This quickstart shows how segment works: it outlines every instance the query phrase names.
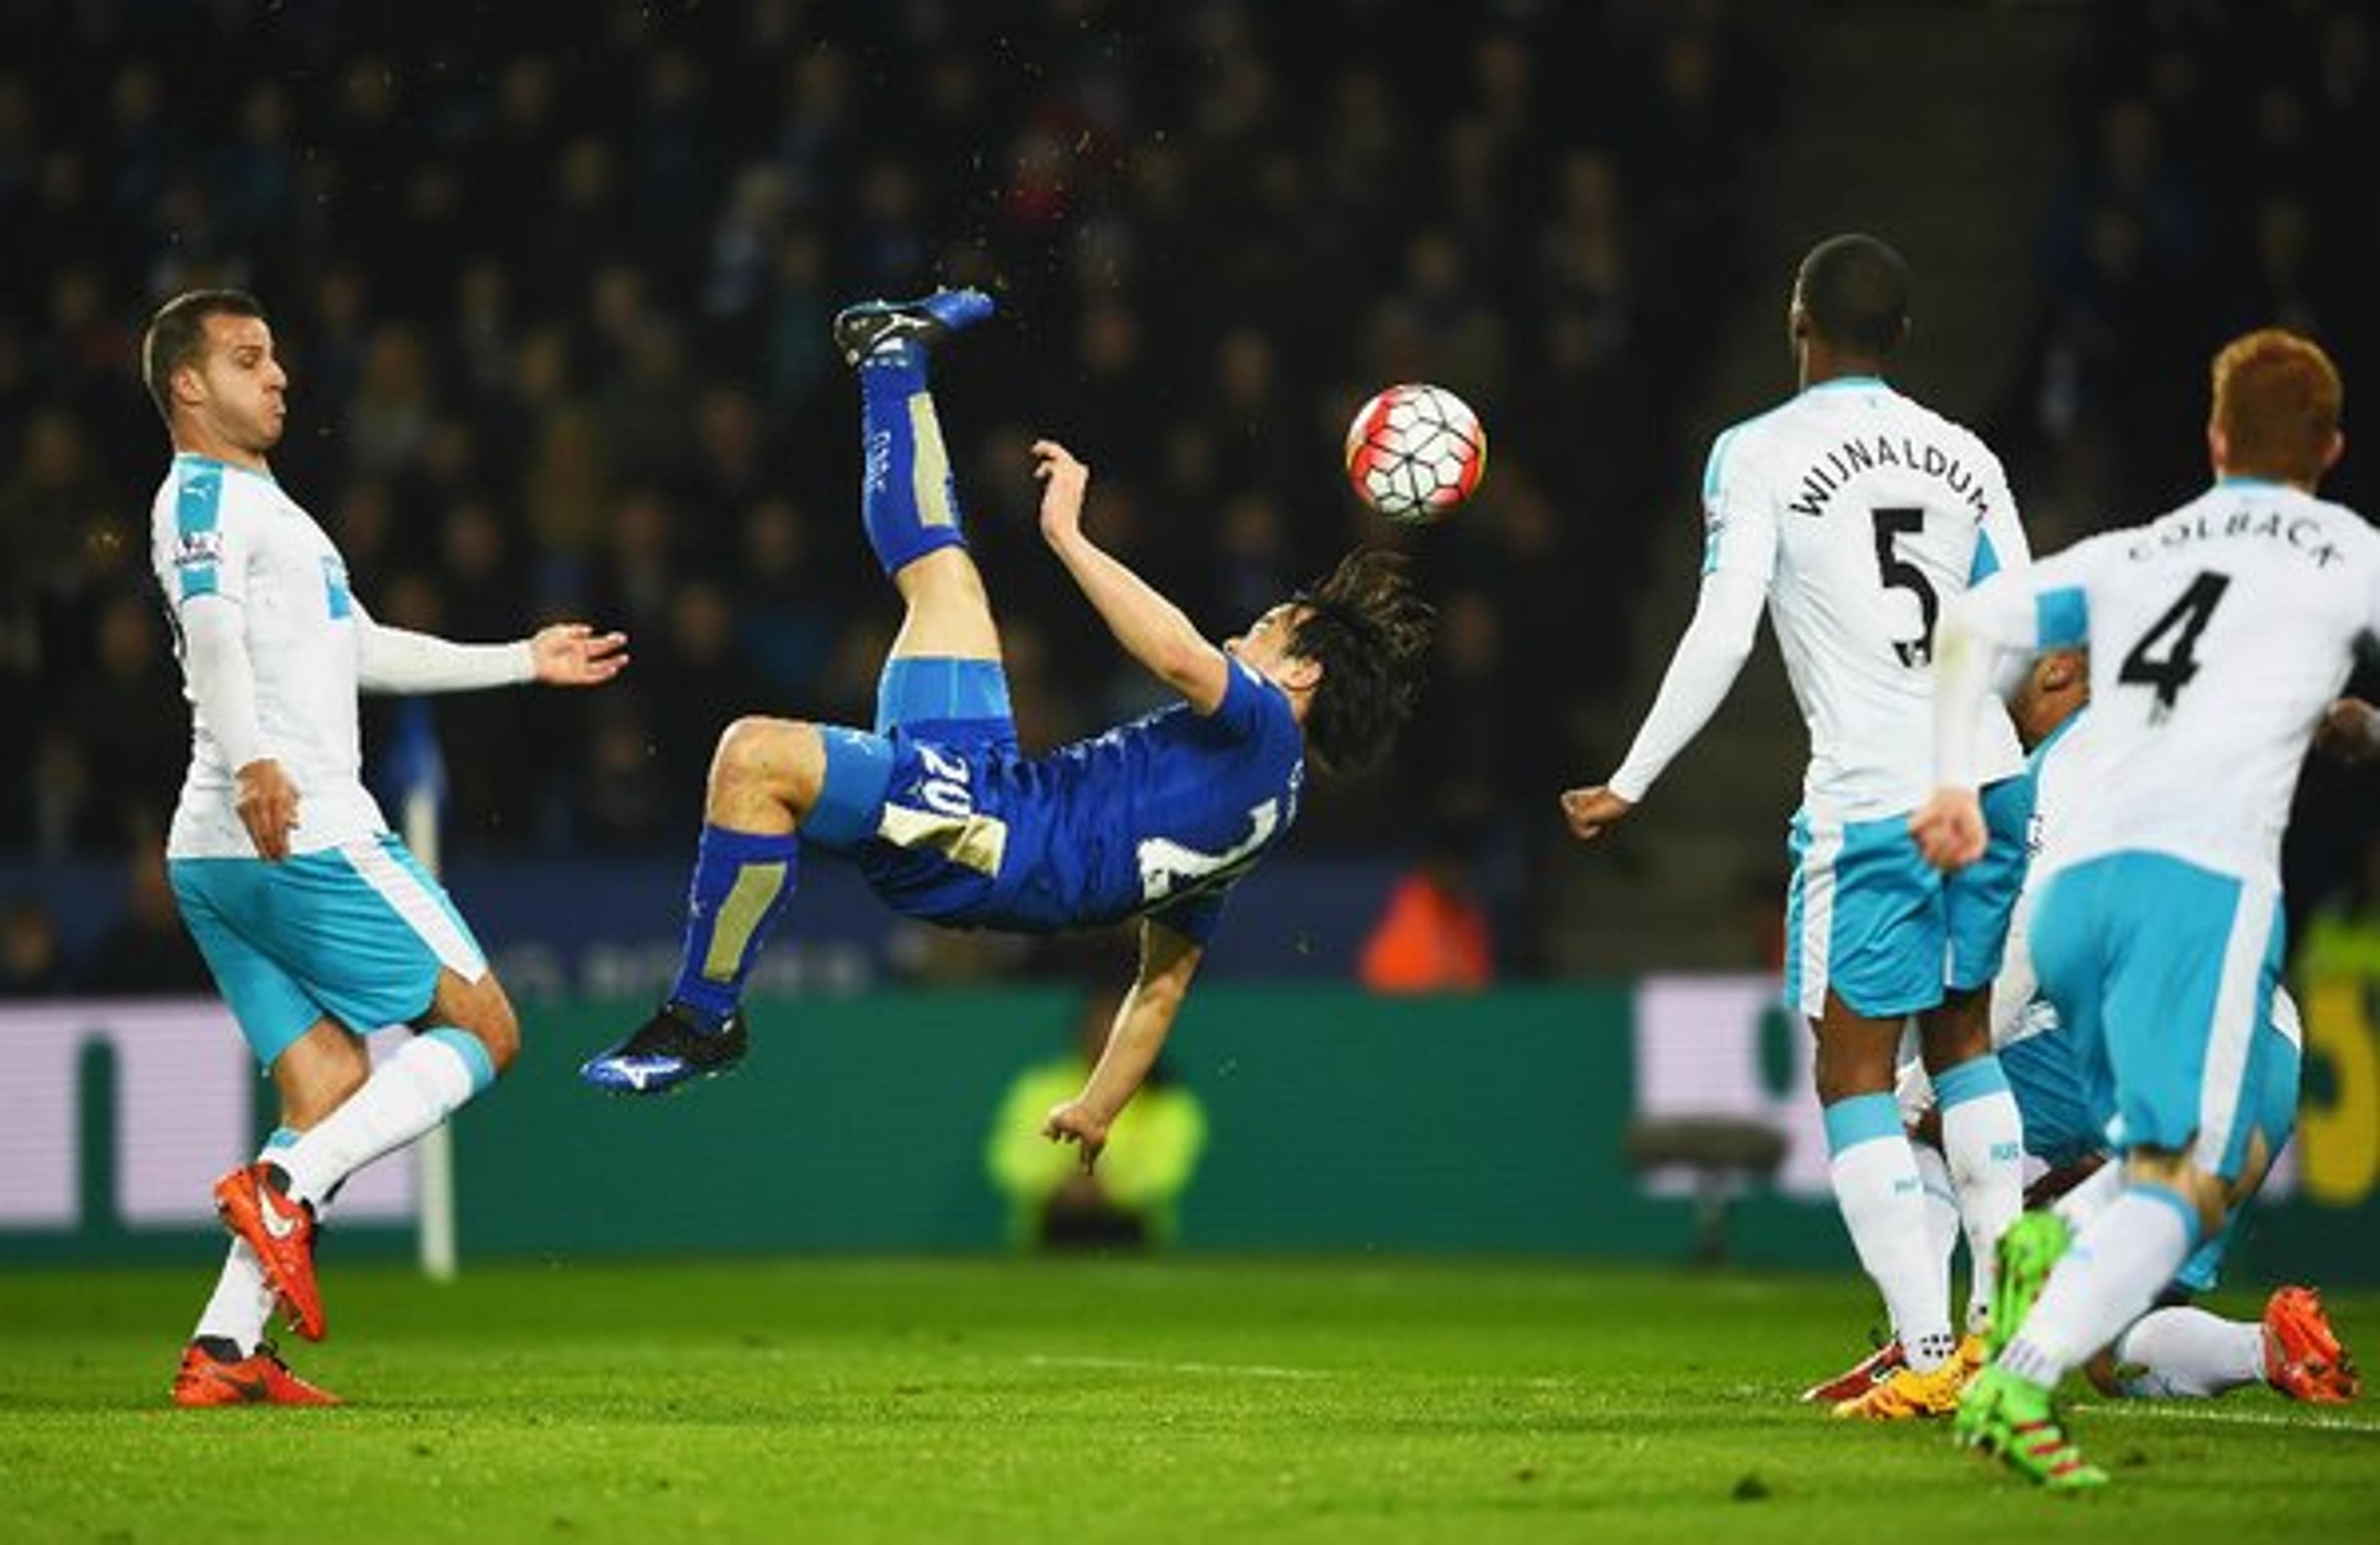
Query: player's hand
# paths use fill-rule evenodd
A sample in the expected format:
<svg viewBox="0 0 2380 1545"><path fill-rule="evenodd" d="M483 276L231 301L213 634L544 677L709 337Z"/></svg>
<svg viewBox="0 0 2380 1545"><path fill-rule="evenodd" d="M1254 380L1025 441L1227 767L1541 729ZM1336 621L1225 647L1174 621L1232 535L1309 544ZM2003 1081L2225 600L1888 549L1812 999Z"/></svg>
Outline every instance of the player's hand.
<svg viewBox="0 0 2380 1545"><path fill-rule="evenodd" d="M1927 862L1947 872L1965 868L1983 856L1987 843L1987 833L1977 793L1971 788L1938 788L1910 819L1910 830Z"/></svg>
<svg viewBox="0 0 2380 1545"><path fill-rule="evenodd" d="M290 855L290 833L297 823L300 801L298 790L277 760L269 758L254 760L238 769L235 776L236 789L235 810L255 845L260 857L270 862L278 862Z"/></svg>
<svg viewBox="0 0 2380 1545"><path fill-rule="evenodd" d="M578 687L599 685L613 678L628 663L625 635L617 631L596 635L587 624L568 623L544 627L529 639L536 681L546 685Z"/></svg>
<svg viewBox="0 0 2380 1545"><path fill-rule="evenodd" d="M1570 789L1560 796L1561 808L1571 832L1581 841L1591 841L1628 816L1635 807L1634 803L1616 794L1606 785Z"/></svg>
<svg viewBox="0 0 2380 1545"><path fill-rule="evenodd" d="M2363 700L2348 696L2332 703L2317 730L2314 744L2317 750L2338 760L2352 764L2380 760L2380 711Z"/></svg>
<svg viewBox="0 0 2380 1545"><path fill-rule="evenodd" d="M1094 1115L1085 1104L1078 1100L1062 1102L1050 1110L1045 1121L1041 1135L1054 1142L1074 1142L1079 1144L1081 1169L1086 1174L1092 1173L1108 1138L1110 1123Z"/></svg>
<svg viewBox="0 0 2380 1545"><path fill-rule="evenodd" d="M1039 526L1045 540L1054 544L1078 532L1089 474L1088 468L1059 442L1039 439L1030 447L1034 461L1033 476L1044 485L1039 513Z"/></svg>

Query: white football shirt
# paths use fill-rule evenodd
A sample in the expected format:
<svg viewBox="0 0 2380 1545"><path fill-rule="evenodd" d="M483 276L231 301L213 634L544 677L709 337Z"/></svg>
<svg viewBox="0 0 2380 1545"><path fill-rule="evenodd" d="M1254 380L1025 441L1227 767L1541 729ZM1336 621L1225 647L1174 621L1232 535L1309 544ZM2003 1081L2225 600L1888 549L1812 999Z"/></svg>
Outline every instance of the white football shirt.
<svg viewBox="0 0 2380 1545"><path fill-rule="evenodd" d="M358 643L356 609L343 560L321 527L270 477L186 453L177 456L152 507L152 560L178 635L186 609L194 603L237 605L254 679L258 719L268 749L297 786L302 801L290 842L294 852L315 852L387 829L382 812L361 782L358 699ZM256 846L235 811L235 777L187 686L193 706L192 756L166 842L170 858L256 857Z"/></svg>
<svg viewBox="0 0 2380 1545"><path fill-rule="evenodd" d="M2303 758L2322 717L2347 680L2362 640L2380 630L2380 537L2353 511L2280 483L2228 479L2198 498L2146 525L2091 538L2021 574L1981 587L1967 603L1973 627L2004 651L2089 644L2094 744L2091 795L2063 809L2048 870L2119 851L2158 852L2277 890L2280 844Z"/></svg>
<svg viewBox="0 0 2380 1545"><path fill-rule="evenodd" d="M2023 567L2030 556L2001 466L1977 436L1872 377L1842 377L1811 387L1775 409L1730 428L1714 444L1705 478L1706 570L1743 574L1767 587L1771 621L1812 744L1804 785L1805 809L1820 820L1874 820L1907 813L1933 788L1931 637L1942 604L1997 569ZM2020 770L2023 756L2002 706L1985 703L1979 770L1986 784Z"/></svg>

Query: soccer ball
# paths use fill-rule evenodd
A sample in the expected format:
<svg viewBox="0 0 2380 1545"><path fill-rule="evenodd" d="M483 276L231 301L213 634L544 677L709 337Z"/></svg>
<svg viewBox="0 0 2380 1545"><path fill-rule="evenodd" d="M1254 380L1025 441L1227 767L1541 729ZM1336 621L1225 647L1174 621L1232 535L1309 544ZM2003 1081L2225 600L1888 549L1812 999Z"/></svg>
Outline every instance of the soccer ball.
<svg viewBox="0 0 2380 1545"><path fill-rule="evenodd" d="M1487 463L1486 435L1474 411L1454 394L1433 384L1406 383L1385 388L1362 406L1351 423L1345 442L1346 470L1356 493L1377 512L1392 520L1421 525L1443 518L1476 491Z"/></svg>

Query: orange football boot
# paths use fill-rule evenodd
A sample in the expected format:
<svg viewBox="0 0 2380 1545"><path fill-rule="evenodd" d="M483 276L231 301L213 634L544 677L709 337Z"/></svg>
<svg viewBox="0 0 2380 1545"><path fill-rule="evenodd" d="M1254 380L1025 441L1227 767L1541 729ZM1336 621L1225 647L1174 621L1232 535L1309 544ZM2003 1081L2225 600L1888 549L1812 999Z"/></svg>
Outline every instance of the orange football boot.
<svg viewBox="0 0 2380 1545"><path fill-rule="evenodd" d="M2268 1300L2263 1318L2266 1382L2289 1399L2311 1404L2338 1405L2354 1400L2362 1386L2352 1357L2338 1340L2314 1289L2293 1285L2277 1288Z"/></svg>
<svg viewBox="0 0 2380 1545"><path fill-rule="evenodd" d="M235 1170L217 1182L212 1192L225 1227L253 1248L292 1328L303 1338L319 1342L325 1333L324 1315L311 1259L315 1225L311 1207L287 1198L279 1170L266 1162L257 1162Z"/></svg>
<svg viewBox="0 0 2380 1545"><path fill-rule="evenodd" d="M338 1396L298 1377L282 1361L271 1342L261 1343L253 1355L238 1360L222 1360L196 1341L188 1346L171 1389L174 1404L190 1408L250 1405L333 1405L343 1404Z"/></svg>
<svg viewBox="0 0 2380 1545"><path fill-rule="evenodd" d="M1803 1403L1834 1405L1864 1395L1907 1365L1900 1341L1893 1339L1884 1344L1844 1372L1803 1391L1799 1397Z"/></svg>

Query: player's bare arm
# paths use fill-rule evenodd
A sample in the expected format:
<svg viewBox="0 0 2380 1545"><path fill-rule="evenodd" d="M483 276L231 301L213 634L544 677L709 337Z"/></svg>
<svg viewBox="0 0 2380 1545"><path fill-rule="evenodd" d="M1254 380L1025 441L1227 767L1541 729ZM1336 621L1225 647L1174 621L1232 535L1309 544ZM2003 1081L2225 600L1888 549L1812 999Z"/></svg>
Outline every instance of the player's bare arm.
<svg viewBox="0 0 2380 1545"><path fill-rule="evenodd" d="M1038 523L1045 541L1123 647L1134 659L1182 695L1198 713L1210 713L1221 703L1228 682L1228 659L1172 602L1094 542L1082 531L1081 519L1089 474L1088 469L1060 443L1045 440L1034 443L1035 476L1044 486Z"/></svg>
<svg viewBox="0 0 2380 1545"><path fill-rule="evenodd" d="M1766 601L1765 587L1744 576L1717 570L1704 578L1693 617L1681 638L1662 682L1622 764L1604 785L1574 788L1560 796L1563 814L1572 833L1582 841L1591 841L1628 815L1668 765L1699 732L1716 712L1751 652Z"/></svg>
<svg viewBox="0 0 2380 1545"><path fill-rule="evenodd" d="M1079 1143L1084 1169L1091 1170L1106 1142L1110 1126L1144 1082L1167 1040L1203 955L1203 947L1154 920L1143 920L1139 971L1117 1015L1102 1053L1080 1094L1050 1111L1042 1133L1053 1141Z"/></svg>

